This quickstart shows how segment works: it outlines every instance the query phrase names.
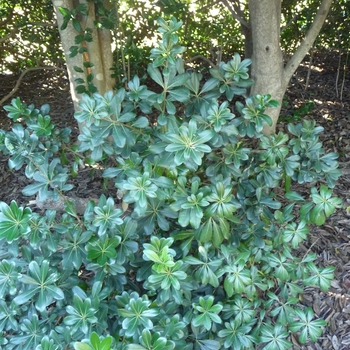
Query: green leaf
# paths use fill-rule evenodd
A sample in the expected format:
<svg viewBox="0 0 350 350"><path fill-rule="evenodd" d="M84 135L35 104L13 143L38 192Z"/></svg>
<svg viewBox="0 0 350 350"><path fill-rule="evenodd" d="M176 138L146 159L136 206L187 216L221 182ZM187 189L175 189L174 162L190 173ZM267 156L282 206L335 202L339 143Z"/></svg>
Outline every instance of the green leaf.
<svg viewBox="0 0 350 350"><path fill-rule="evenodd" d="M74 71L75 71L79 73L84 73L84 70L81 68L77 66L75 66L73 67Z"/></svg>
<svg viewBox="0 0 350 350"><path fill-rule="evenodd" d="M29 233L30 229L28 224L32 214L30 208L19 207L15 201L12 201L9 207L5 202L0 202L0 238L5 238L9 243L19 238L23 235Z"/></svg>
<svg viewBox="0 0 350 350"><path fill-rule="evenodd" d="M168 92L170 97L172 100L185 103L186 102L189 100L190 95L188 90L184 88L176 88L178 89L171 90Z"/></svg>
<svg viewBox="0 0 350 350"><path fill-rule="evenodd" d="M289 335L284 327L279 324L275 324L274 326L266 325L264 325L261 329L261 342L266 344L263 349L267 350L288 349L292 347L292 343L285 339L289 337Z"/></svg>
<svg viewBox="0 0 350 350"><path fill-rule="evenodd" d="M55 300L61 300L65 298L63 291L54 284L59 278L59 274L49 270L50 269L48 260L43 260L40 265L35 261L30 261L28 269L28 275L21 275L21 282L30 286L30 289L16 296L14 300L15 304L21 305L26 303L35 296L37 296L35 303L35 306L38 311L43 312L46 308L49 305Z"/></svg>
<svg viewBox="0 0 350 350"><path fill-rule="evenodd" d="M73 301L73 306L69 305L65 308L68 314L63 320L64 324L69 326L74 326L71 328L74 332L79 329L85 334L87 334L89 330L90 325L96 324L98 320L95 314L97 310L91 306L91 299L87 298L83 300L78 296L74 294Z"/></svg>
<svg viewBox="0 0 350 350"><path fill-rule="evenodd" d="M164 83L160 72L159 69L155 68L152 64L149 64L147 70L147 71L152 79L159 85L164 88Z"/></svg>
<svg viewBox="0 0 350 350"><path fill-rule="evenodd" d="M310 218L311 222L319 226L322 226L325 222L326 217L325 216L322 206L318 206L318 205L311 210Z"/></svg>
<svg viewBox="0 0 350 350"><path fill-rule="evenodd" d="M285 195L285 197L289 200L299 202L304 202L305 200L301 195L296 192L287 192Z"/></svg>
<svg viewBox="0 0 350 350"><path fill-rule="evenodd" d="M185 73L177 76L172 80L168 86L168 89L173 89L175 87L179 87L185 85L185 83L188 79L188 75Z"/></svg>
<svg viewBox="0 0 350 350"><path fill-rule="evenodd" d="M207 80L203 86L201 90L201 94L202 94L209 91L213 90L218 84L218 81L216 79L210 78L212 79Z"/></svg>
<svg viewBox="0 0 350 350"><path fill-rule="evenodd" d="M139 117L132 125L133 127L140 128L145 128L147 127L149 123L147 118L145 117Z"/></svg>
<svg viewBox="0 0 350 350"><path fill-rule="evenodd" d="M74 28L77 32L81 32L82 30L81 25L79 21L77 19L73 18L72 21L73 26Z"/></svg>
<svg viewBox="0 0 350 350"><path fill-rule="evenodd" d="M315 285L320 286L320 288L324 291L328 290L331 286L331 282L334 278L334 276L333 272L335 268L330 266L323 269L318 269L313 262L306 263L309 270L310 270L311 276L303 279L303 283L306 285Z"/></svg>
<svg viewBox="0 0 350 350"><path fill-rule="evenodd" d="M93 225L98 228L98 233L101 237L108 229L113 229L116 225L120 225L124 222L120 217L124 212L120 209L116 209L115 207L113 198L110 197L102 207L98 206L94 206L95 217L93 221Z"/></svg>
<svg viewBox="0 0 350 350"><path fill-rule="evenodd" d="M307 342L309 338L313 341L316 342L323 333L322 327L326 326L326 322L323 320L313 320L314 314L311 308L307 308L304 310L295 310L295 314L301 321L296 321L291 323L289 327L292 332L300 332L299 340L303 345Z"/></svg>
<svg viewBox="0 0 350 350"><path fill-rule="evenodd" d="M92 261L96 261L97 265L103 266L111 259L115 258L117 256L116 247L120 244L121 238L117 236L113 238L107 237L88 244L86 247L87 253L88 251L87 258Z"/></svg>

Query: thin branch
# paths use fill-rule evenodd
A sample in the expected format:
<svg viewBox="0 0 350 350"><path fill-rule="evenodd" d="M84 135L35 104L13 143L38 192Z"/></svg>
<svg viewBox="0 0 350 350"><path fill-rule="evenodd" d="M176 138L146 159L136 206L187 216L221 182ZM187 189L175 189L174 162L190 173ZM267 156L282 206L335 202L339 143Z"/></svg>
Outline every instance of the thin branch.
<svg viewBox="0 0 350 350"><path fill-rule="evenodd" d="M298 18L299 14L300 13L296 13L293 17L286 25L281 28L281 33L285 30Z"/></svg>
<svg viewBox="0 0 350 350"><path fill-rule="evenodd" d="M344 100L343 99L343 94L345 81L346 75L346 69L348 65L349 52L347 52L345 64L344 63L343 78L341 88L340 97L340 101Z"/></svg>
<svg viewBox="0 0 350 350"><path fill-rule="evenodd" d="M47 66L44 66L40 67L32 67L28 68L22 72L15 85L11 92L5 96L0 100L0 106L3 105L4 102L14 95L19 88L20 85L24 77L28 72L32 71L45 69L48 70L59 70L66 71L65 69L57 67Z"/></svg>
<svg viewBox="0 0 350 350"><path fill-rule="evenodd" d="M312 46L324 23L330 8L332 4L332 0L323 0L316 14L313 22L304 39L285 67L284 72L284 84L287 85L291 77L294 73L302 61L305 56Z"/></svg>
<svg viewBox="0 0 350 350"><path fill-rule="evenodd" d="M230 3L226 0L220 0L224 5L230 12L233 18L234 18L244 26L248 28L250 28L250 26L248 22L244 19L242 11L239 8L236 4L232 4L233 8L232 8Z"/></svg>
<svg viewBox="0 0 350 350"><path fill-rule="evenodd" d="M311 52L309 64L307 75L306 81L305 84L304 90L306 93L306 91L308 87L311 73L312 66L313 60L314 50L312 47Z"/></svg>
<svg viewBox="0 0 350 350"><path fill-rule="evenodd" d="M245 16L244 12L241 10L240 5L240 0L232 0L232 1L231 5L232 3L233 8L240 17L246 20L246 21L248 25L248 27L250 27L249 20L245 19Z"/></svg>
<svg viewBox="0 0 350 350"><path fill-rule="evenodd" d="M338 66L337 70L335 86L336 91L336 95L337 99L339 97L338 84L340 72L341 66L341 60L342 52L343 51L339 50L339 55Z"/></svg>
<svg viewBox="0 0 350 350"><path fill-rule="evenodd" d="M14 37L15 35L19 30L20 29L16 27L12 29L11 29L10 33L9 33L3 37L1 38L0 39L0 43L2 43L9 39Z"/></svg>
<svg viewBox="0 0 350 350"><path fill-rule="evenodd" d="M22 28L29 25L32 26L49 27L58 27L58 24L53 22L54 23L46 22L27 22L29 23L25 23L25 24L19 28Z"/></svg>
<svg viewBox="0 0 350 350"><path fill-rule="evenodd" d="M12 23L13 21L13 16L15 8L15 5L12 9L11 7L10 14L9 12L6 16L6 19L1 19L0 23L0 27L3 28L9 23Z"/></svg>

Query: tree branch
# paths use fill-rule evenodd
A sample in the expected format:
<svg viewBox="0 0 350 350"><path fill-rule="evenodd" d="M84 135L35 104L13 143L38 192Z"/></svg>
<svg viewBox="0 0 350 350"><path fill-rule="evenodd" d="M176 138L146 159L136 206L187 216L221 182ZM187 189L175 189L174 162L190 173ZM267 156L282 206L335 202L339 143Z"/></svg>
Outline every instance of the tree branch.
<svg viewBox="0 0 350 350"><path fill-rule="evenodd" d="M15 6L14 4L14 7L11 8L9 13L7 14L5 19L2 18L0 22L0 28L4 28L8 23L13 23L13 17Z"/></svg>
<svg viewBox="0 0 350 350"><path fill-rule="evenodd" d="M236 2L233 3L231 8L231 4L227 1L229 0L220 0L224 5L230 12L233 18L237 20L239 22L244 26L248 28L250 28L250 26L246 19L244 18L243 13L240 9Z"/></svg>
<svg viewBox="0 0 350 350"><path fill-rule="evenodd" d="M0 43L2 43L9 39L14 37L16 33L16 32L20 29L16 27L12 29L11 29L10 33L9 33L3 37L1 38L0 39Z"/></svg>
<svg viewBox="0 0 350 350"><path fill-rule="evenodd" d="M295 13L292 19L289 21L288 22L286 25L281 28L281 33L285 30L298 18L299 14L300 13Z"/></svg>
<svg viewBox="0 0 350 350"><path fill-rule="evenodd" d="M328 13L332 4L332 0L323 0L316 14L313 22L304 39L296 51L285 66L283 75L283 81L284 85L287 85L290 79L304 58L307 53L311 48L324 23Z"/></svg>
<svg viewBox="0 0 350 350"><path fill-rule="evenodd" d="M247 22L247 27L250 28L249 20L245 18L244 12L241 10L240 5L240 0L234 0L230 1L232 2L233 9L235 10L237 14Z"/></svg>
<svg viewBox="0 0 350 350"><path fill-rule="evenodd" d="M21 83L24 77L28 72L38 70L44 69L51 70L60 70L65 71L65 69L57 67L47 66L43 66L41 67L34 67L28 68L22 72L15 85L11 92L5 96L0 100L0 106L3 105L4 102L14 95L17 90L18 90Z"/></svg>
<svg viewBox="0 0 350 350"><path fill-rule="evenodd" d="M57 23L43 22L30 22L26 23L22 26L18 28L22 28L29 25L32 26L49 27L58 27L58 24Z"/></svg>

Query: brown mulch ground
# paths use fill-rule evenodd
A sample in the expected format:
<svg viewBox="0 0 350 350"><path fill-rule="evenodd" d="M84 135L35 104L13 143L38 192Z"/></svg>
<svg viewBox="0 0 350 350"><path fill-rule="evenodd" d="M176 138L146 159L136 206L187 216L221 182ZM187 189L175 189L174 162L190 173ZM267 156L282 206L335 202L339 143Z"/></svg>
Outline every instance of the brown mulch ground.
<svg viewBox="0 0 350 350"><path fill-rule="evenodd" d="M327 220L323 227L314 227L306 244L301 246L301 254L311 252L317 253L319 266L336 266L335 279L329 292L323 292L314 288L307 288L302 300L305 305L312 307L315 313L326 320L328 325L317 343L304 346L301 349L332 350L350 350L350 216L346 210L349 202L348 197L350 186L350 72L344 72L344 57L339 65L338 53L315 53L309 82L306 90L305 85L309 69L309 56L292 79L281 114L282 120L278 127L284 129L286 124L291 121L298 122L304 117L316 120L325 130L322 136L326 150L336 152L340 155L339 160L343 173L333 193L343 199L344 207ZM77 133L76 123L73 118L73 107L70 97L67 77L61 72L52 72L37 71L32 74L26 75L16 95L27 103L34 103L37 107L48 102L51 106L51 116L55 124L61 127L69 126ZM18 204L27 205L29 200L20 193L27 181L23 173L9 171L6 158L0 154L0 200L8 203L12 200L16 200ZM78 188L85 194L101 188L101 180L97 171L93 176L87 176L79 181ZM9 75L0 75L0 99L11 91L19 76ZM0 107L0 128L7 130L11 124L4 111ZM296 345L295 349L301 348Z"/></svg>

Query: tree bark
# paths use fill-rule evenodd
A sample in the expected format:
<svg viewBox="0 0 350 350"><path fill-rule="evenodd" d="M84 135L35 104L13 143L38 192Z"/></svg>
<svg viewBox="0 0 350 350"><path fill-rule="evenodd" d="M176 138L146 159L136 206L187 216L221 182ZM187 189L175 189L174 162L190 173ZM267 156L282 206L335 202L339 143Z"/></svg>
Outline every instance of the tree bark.
<svg viewBox="0 0 350 350"><path fill-rule="evenodd" d="M77 35L77 31L74 28L71 22L68 24L67 28L63 31L60 29L63 23L63 15L59 12L59 7L68 8L66 9L72 10L74 9L73 0L52 0L56 16L63 49L66 61L66 65L69 78L70 86L70 91L75 111L79 109L78 105L80 98L76 91L77 82L76 84L75 80L79 78L85 79L85 74L76 72L73 67L75 66L79 67L83 67L83 59L82 55L77 55L74 57L69 56L70 52L70 48L75 44L75 36Z"/></svg>
<svg viewBox="0 0 350 350"><path fill-rule="evenodd" d="M253 48L251 73L254 83L251 89L251 95L262 94L271 94L272 98L282 102L286 87L283 83L283 58L280 46L281 0L249 0L249 6L250 18ZM271 108L265 112L272 118L272 125L264 127L264 134L270 134L275 132L278 118L280 112L280 108Z"/></svg>
<svg viewBox="0 0 350 350"><path fill-rule="evenodd" d="M266 136L275 133L277 123L286 89L292 76L313 44L322 27L331 6L333 0L323 0L315 16L313 23L302 42L285 66L283 62L282 52L280 46L281 0L249 0L250 24L251 28L253 52L252 55L252 66L251 70L254 83L251 90L251 95L262 94L269 94L280 103L280 107L266 110L267 114L272 118L272 125L265 127L263 131Z"/></svg>
<svg viewBox="0 0 350 350"><path fill-rule="evenodd" d="M67 69L70 83L70 89L75 111L79 109L78 104L81 97L76 91L77 84L76 79L81 78L86 81L86 73L79 73L74 70L74 66L84 69L83 63L87 61L93 63L93 67L89 68L89 72L93 73L93 78L92 82L97 89L98 93L102 94L114 88L115 81L111 76L111 69L113 66L113 58L111 46L112 42L112 36L110 30L98 28L95 25L96 18L95 3L84 0L52 0L55 9L60 35L65 56ZM75 38L79 33L73 26L71 20L68 24L67 28L63 30L60 29L63 23L63 16L59 11L59 7L67 8L71 11L76 7L77 3L82 3L86 5L88 10L88 16L81 18L80 23L83 30L91 29L93 38L92 42L86 42L87 53L84 57L82 53L70 58L70 48L75 45ZM105 0L103 5L108 6L109 1Z"/></svg>
<svg viewBox="0 0 350 350"><path fill-rule="evenodd" d="M113 66L113 59L111 46L112 42L112 36L110 30L104 29L96 28L94 23L96 20L96 10L94 2L88 1L84 1L88 8L88 16L84 25L85 28L91 28L93 38L92 42L86 42L89 59L94 65L91 70L91 71L94 76L93 83L97 88L98 92L102 94L113 89L116 81L111 76L111 69ZM109 6L109 0L104 1L104 6Z"/></svg>
<svg viewBox="0 0 350 350"><path fill-rule="evenodd" d="M304 39L296 51L290 59L286 65L284 71L284 79L287 84L294 73L302 61L305 56L311 48L325 21L332 4L332 0L323 0L316 14L312 25L306 34Z"/></svg>

